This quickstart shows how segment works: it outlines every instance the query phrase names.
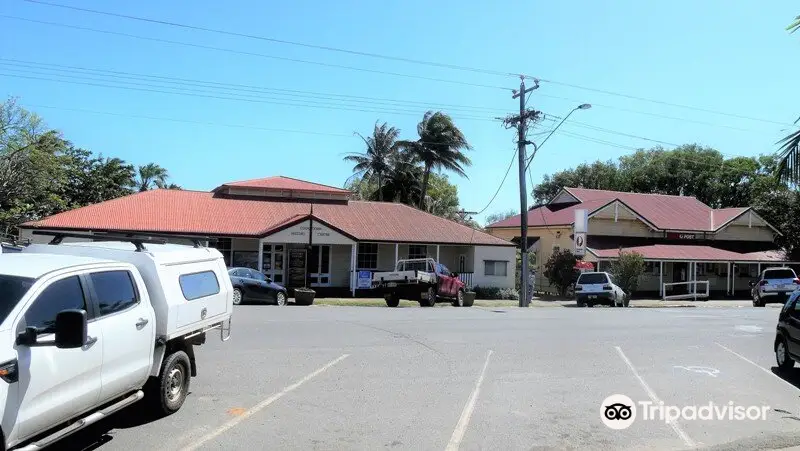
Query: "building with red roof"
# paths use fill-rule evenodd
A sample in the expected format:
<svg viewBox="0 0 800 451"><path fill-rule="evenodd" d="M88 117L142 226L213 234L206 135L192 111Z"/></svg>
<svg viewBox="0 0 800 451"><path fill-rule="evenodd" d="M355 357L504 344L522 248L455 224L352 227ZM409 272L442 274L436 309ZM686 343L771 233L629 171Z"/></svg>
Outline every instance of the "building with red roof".
<svg viewBox="0 0 800 451"><path fill-rule="evenodd" d="M600 270L607 270L621 251L634 251L642 254L647 264L646 276L640 283L640 291L663 294L663 283L707 280L712 291L728 294L749 293L749 282L757 277L764 267L790 264L773 240L780 232L749 207L714 209L693 197L655 194L646 194L579 188L564 188L548 203L530 209L527 214L529 245L537 252L536 265L538 274L543 274L543 266L555 249L576 249L574 227L577 210L584 210L587 218L583 260L591 262ZM519 242L520 232L520 215L487 226L487 230L496 237ZM548 284L537 276L537 285Z"/></svg>
<svg viewBox="0 0 800 451"><path fill-rule="evenodd" d="M312 286L322 295L356 293L373 271L392 270L398 258L433 257L457 274L470 286L514 287L515 249L513 243L467 226L400 203L355 201L348 190L281 176L226 183L209 192L161 189L143 192L62 213L22 225L21 238L41 242L49 238L33 234L34 230L100 233L121 232L174 236L172 241L181 242L186 237L210 237L209 244L218 248L223 254L229 266L257 268L278 283L294 288L303 285L308 274Z"/></svg>

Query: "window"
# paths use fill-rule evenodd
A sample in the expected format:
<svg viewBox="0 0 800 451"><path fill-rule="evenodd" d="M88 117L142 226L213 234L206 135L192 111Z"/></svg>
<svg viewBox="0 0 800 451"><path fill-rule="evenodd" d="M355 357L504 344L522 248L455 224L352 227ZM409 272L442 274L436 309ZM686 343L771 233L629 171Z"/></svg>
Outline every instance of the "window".
<svg viewBox="0 0 800 451"><path fill-rule="evenodd" d="M604 273L584 273L579 276L578 283L581 284L586 284L590 285L597 284L604 284L610 282Z"/></svg>
<svg viewBox="0 0 800 451"><path fill-rule="evenodd" d="M129 271L109 271L103 272L91 273L89 276L99 303L99 316L107 315L125 310L137 304L138 302L137 295Z"/></svg>
<svg viewBox="0 0 800 451"><path fill-rule="evenodd" d="M458 264L459 272L463 273L466 272L466 255L461 254L463 255L459 255L459 262Z"/></svg>
<svg viewBox="0 0 800 451"><path fill-rule="evenodd" d="M789 269L775 269L773 270L772 269L764 271L764 279L794 279L796 276L793 270Z"/></svg>
<svg viewBox="0 0 800 451"><path fill-rule="evenodd" d="M650 273L654 275L659 275L660 271L660 262L654 262L650 261L652 262L645 262L646 267L645 272L646 273Z"/></svg>
<svg viewBox="0 0 800 451"><path fill-rule="evenodd" d="M427 245L409 245L408 256L409 259L426 258L427 256Z"/></svg>
<svg viewBox="0 0 800 451"><path fill-rule="evenodd" d="M441 264L439 266L439 273L441 274L448 275L448 277L451 273L451 271L445 266Z"/></svg>
<svg viewBox="0 0 800 451"><path fill-rule="evenodd" d="M180 275L179 279L179 283L185 299L190 301L220 293L220 287L217 278L213 271L205 271L197 273Z"/></svg>
<svg viewBox="0 0 800 451"><path fill-rule="evenodd" d="M56 315L63 310L72 309L86 310L85 299L81 283L77 276L73 276L55 282L45 289L37 298L25 314L24 319L26 327L36 327L39 333L54 333Z"/></svg>
<svg viewBox="0 0 800 451"><path fill-rule="evenodd" d="M219 238L215 243L211 243L211 247L215 248L223 255L226 266L230 267L232 264L231 258L232 244L232 238Z"/></svg>
<svg viewBox="0 0 800 451"><path fill-rule="evenodd" d="M485 270L484 275L489 276L507 276L507 261L501 261L485 260L484 262Z"/></svg>
<svg viewBox="0 0 800 451"><path fill-rule="evenodd" d="M378 263L378 244L374 243L358 243L357 266L358 269L377 269Z"/></svg>
<svg viewBox="0 0 800 451"><path fill-rule="evenodd" d="M254 270L251 270L252 276L254 279L259 281L266 282L266 277L264 274Z"/></svg>
<svg viewBox="0 0 800 451"><path fill-rule="evenodd" d="M232 266L237 267L242 267L256 269L258 268L258 251L234 251L233 254L233 261Z"/></svg>

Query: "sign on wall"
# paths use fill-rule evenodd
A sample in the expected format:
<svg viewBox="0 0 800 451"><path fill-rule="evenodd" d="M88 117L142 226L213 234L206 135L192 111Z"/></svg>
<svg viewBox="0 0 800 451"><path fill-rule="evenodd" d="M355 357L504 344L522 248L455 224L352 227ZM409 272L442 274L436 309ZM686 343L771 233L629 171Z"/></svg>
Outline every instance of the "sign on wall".
<svg viewBox="0 0 800 451"><path fill-rule="evenodd" d="M309 243L309 229L311 228L310 221L304 221L300 223L275 233L269 236L269 241L273 242L303 244ZM353 243L353 241L328 227L316 221L313 223L312 240L313 244L339 244L348 245Z"/></svg>
<svg viewBox="0 0 800 451"><path fill-rule="evenodd" d="M584 232L576 232L574 235L573 241L574 255L583 257L586 253L586 242L587 234Z"/></svg>
<svg viewBox="0 0 800 451"><path fill-rule="evenodd" d="M703 234L685 233L670 232L666 234L668 239L679 240L697 240L703 238Z"/></svg>
<svg viewBox="0 0 800 451"><path fill-rule="evenodd" d="M371 271L358 271L358 275L357 288L362 289L370 289L372 286L372 275Z"/></svg>
<svg viewBox="0 0 800 451"><path fill-rule="evenodd" d="M588 233L588 210L584 209L577 209L574 212L573 233Z"/></svg>
<svg viewBox="0 0 800 451"><path fill-rule="evenodd" d="M289 251L289 286L294 288L297 287L304 287L306 282L306 250L301 248L291 248Z"/></svg>

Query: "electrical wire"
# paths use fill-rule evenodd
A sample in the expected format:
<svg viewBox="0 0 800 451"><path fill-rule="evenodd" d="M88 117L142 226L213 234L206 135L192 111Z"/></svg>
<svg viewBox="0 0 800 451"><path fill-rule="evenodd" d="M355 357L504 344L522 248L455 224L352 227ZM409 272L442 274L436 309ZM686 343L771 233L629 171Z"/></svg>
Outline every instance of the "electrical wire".
<svg viewBox="0 0 800 451"><path fill-rule="evenodd" d="M75 66L24 61L4 58L0 58L0 67L5 66L51 71L56 73L46 75L63 75L64 72L77 74L85 76L90 75L100 76L115 79L126 79L173 84L180 86L189 86L247 92L264 93L294 97L300 97L364 103L391 104L400 104L404 106L422 106L440 109L461 110L473 113L478 112L506 112L498 108L492 108L468 105L416 101L352 95L274 88L242 84L235 84L212 81L180 78L121 71L108 70Z"/></svg>
<svg viewBox="0 0 800 451"><path fill-rule="evenodd" d="M168 21L110 12L72 6L36 0L22 0L31 3L114 17L181 28L217 34L260 40L269 42L322 50L396 61L443 68L502 76L518 76L520 75L495 70L428 61L353 50L274 38L244 33Z"/></svg>
<svg viewBox="0 0 800 451"><path fill-rule="evenodd" d="M475 87L498 89L509 91L512 90L502 86L490 85L416 75L385 71L328 63L284 57L266 54L198 44L119 32L54 22L45 21L3 14L0 18L16 20L52 26L130 38L160 43L190 47L229 53L299 63L371 73L446 83Z"/></svg>
<svg viewBox="0 0 800 451"><path fill-rule="evenodd" d="M494 201L502 188L507 177L513 165L517 155L518 150L515 149L510 163L500 184L491 199L486 205L486 206L476 213L476 215L480 215L488 209Z"/></svg>

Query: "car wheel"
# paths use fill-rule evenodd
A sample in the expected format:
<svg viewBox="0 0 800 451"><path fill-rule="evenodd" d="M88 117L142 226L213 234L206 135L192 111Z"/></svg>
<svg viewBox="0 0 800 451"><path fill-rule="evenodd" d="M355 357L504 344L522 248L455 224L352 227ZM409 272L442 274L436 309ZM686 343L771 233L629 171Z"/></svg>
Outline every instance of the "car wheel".
<svg viewBox="0 0 800 451"><path fill-rule="evenodd" d="M759 296L754 304L755 307L765 307L765 303Z"/></svg>
<svg viewBox="0 0 800 451"><path fill-rule="evenodd" d="M400 299L399 298L395 293L391 293L387 295L386 294L385 299L386 303L388 307L394 308L399 306Z"/></svg>
<svg viewBox="0 0 800 451"><path fill-rule="evenodd" d="M459 290L455 299L452 304L455 307L464 307L464 294L463 290Z"/></svg>
<svg viewBox="0 0 800 451"><path fill-rule="evenodd" d="M191 379L190 370L190 361L188 355L183 351L176 351L165 358L161 368L160 375L156 378L151 379L150 395L154 410L160 414L169 415L179 410L184 402L188 394Z"/></svg>
<svg viewBox="0 0 800 451"><path fill-rule="evenodd" d="M285 306L287 303L287 297L285 292L279 291L276 295L276 305L281 306Z"/></svg>
<svg viewBox="0 0 800 451"><path fill-rule="evenodd" d="M243 296L242 292L239 288L235 288L233 292L233 304L235 305L239 305L241 304L243 300Z"/></svg>
<svg viewBox="0 0 800 451"><path fill-rule="evenodd" d="M789 356L788 349L785 338L781 338L777 343L775 348L776 360L779 369L785 371L790 369L794 367L794 360Z"/></svg>
<svg viewBox="0 0 800 451"><path fill-rule="evenodd" d="M428 288L427 293L427 299L423 299L421 302L422 307L434 307L436 302L436 292L435 288L431 286L431 287Z"/></svg>

